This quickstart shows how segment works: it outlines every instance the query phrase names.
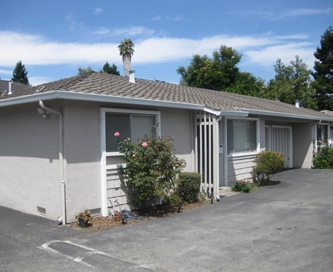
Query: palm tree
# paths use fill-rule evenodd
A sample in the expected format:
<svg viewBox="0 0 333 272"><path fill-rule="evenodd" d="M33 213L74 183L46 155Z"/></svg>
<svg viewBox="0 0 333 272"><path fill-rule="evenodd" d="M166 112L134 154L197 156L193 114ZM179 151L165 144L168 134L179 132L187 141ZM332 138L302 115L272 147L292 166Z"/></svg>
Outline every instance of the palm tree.
<svg viewBox="0 0 333 272"><path fill-rule="evenodd" d="M125 39L124 41L120 43L118 47L120 52L120 54L122 57L124 70L125 76L129 77L129 72L131 69L131 56L133 55L134 51L133 46L134 48L134 43L129 39Z"/></svg>

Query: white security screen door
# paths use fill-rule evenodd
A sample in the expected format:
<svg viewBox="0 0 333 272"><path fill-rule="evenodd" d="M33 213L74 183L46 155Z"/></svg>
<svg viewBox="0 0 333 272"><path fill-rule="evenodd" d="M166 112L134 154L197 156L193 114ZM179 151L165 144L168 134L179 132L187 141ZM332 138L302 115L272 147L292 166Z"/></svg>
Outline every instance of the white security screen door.
<svg viewBox="0 0 333 272"><path fill-rule="evenodd" d="M291 131L291 127L273 126L272 125L271 142L271 150L283 153L286 159L286 167L288 168L292 168L292 152Z"/></svg>

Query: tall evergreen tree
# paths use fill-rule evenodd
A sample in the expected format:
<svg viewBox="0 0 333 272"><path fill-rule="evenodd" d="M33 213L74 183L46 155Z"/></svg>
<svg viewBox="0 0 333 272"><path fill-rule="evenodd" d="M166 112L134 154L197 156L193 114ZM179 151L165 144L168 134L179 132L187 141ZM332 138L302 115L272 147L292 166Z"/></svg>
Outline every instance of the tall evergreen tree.
<svg viewBox="0 0 333 272"><path fill-rule="evenodd" d="M111 67L110 65L107 61L104 65L102 70L100 70L101 73L105 73L117 75L120 75L119 71L117 70L117 66L114 64L113 63Z"/></svg>
<svg viewBox="0 0 333 272"><path fill-rule="evenodd" d="M263 98L264 94L265 96L266 85L264 80L256 77L251 74L252 73L244 72L238 72L236 76L235 83L226 89L227 92L246 95L248 96L259 97Z"/></svg>
<svg viewBox="0 0 333 272"><path fill-rule="evenodd" d="M181 66L177 69L177 73L181 75L180 84L196 87L224 91L233 84L234 84L237 78L239 71L237 65L241 59L241 55L235 50L230 47L225 46L221 46L218 51L213 52L213 56L211 59L206 56L194 55L192 60L190 64L187 68Z"/></svg>
<svg viewBox="0 0 333 272"><path fill-rule="evenodd" d="M333 29L331 25L321 37L320 44L322 46L318 47L314 55L317 60L314 65L315 72L313 74L314 80L312 83L313 88L316 90L316 98L319 110L333 110Z"/></svg>
<svg viewBox="0 0 333 272"><path fill-rule="evenodd" d="M221 46L218 51L213 52L212 59L206 56L194 55L189 66L185 68L182 66L178 67L177 73L181 75L180 84L189 86L222 91L258 97L264 97L266 86L264 80L255 77L249 73L239 71L237 65L240 61L242 56L235 50L231 47Z"/></svg>
<svg viewBox="0 0 333 272"><path fill-rule="evenodd" d="M11 80L14 82L19 82L26 85L30 86L30 84L27 76L28 74L28 73L25 68L25 65L21 63L23 62L21 61L17 62L17 63L13 72L13 76Z"/></svg>
<svg viewBox="0 0 333 272"><path fill-rule="evenodd" d="M295 61L291 61L291 65L285 66L280 58L276 61L275 70L275 78L270 81L267 88L267 92L265 93L264 98L275 100L279 100L286 103L293 104L298 102L301 107L316 109L317 107L316 103L314 99L314 90L311 86L311 77L310 79L311 72L307 69L307 65L297 56Z"/></svg>

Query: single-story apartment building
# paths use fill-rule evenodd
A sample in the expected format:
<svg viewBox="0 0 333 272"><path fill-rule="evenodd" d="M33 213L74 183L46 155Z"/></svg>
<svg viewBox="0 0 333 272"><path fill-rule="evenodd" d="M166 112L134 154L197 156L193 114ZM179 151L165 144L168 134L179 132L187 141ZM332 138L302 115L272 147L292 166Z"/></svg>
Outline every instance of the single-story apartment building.
<svg viewBox="0 0 333 272"><path fill-rule="evenodd" d="M202 173L202 190L217 197L220 186L225 186L237 180L252 178L253 160L261 150L268 149L282 152L287 159L286 168L312 168L313 142L319 138L330 141L333 116L323 113L275 101L211 90L190 87L158 81L135 79L133 71L129 78L101 73L93 72L23 89L19 92L5 93L0 98L0 152L1 190L0 205L55 220L60 216L65 224L74 220L76 214L87 208L91 213L106 216L115 210L128 208L129 203L126 185L120 179L119 166L125 162L118 150L114 132L118 131L123 138L136 139L152 133L152 125L158 125L157 135L163 137L169 136L173 138L177 156L186 161L185 171Z"/></svg>

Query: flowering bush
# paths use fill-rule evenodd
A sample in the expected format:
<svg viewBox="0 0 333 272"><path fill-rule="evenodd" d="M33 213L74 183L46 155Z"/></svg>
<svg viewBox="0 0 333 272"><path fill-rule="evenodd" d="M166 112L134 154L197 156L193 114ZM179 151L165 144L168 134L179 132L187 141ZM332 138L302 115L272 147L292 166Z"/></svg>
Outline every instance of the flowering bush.
<svg viewBox="0 0 333 272"><path fill-rule="evenodd" d="M269 181L272 175L284 169L286 162L286 158L285 160L283 153L267 150L260 152L256 157L254 161L256 165L253 170L253 172L256 176L259 183L262 179L263 180Z"/></svg>
<svg viewBox="0 0 333 272"><path fill-rule="evenodd" d="M318 141L317 145L314 148L313 163L313 167L317 169L328 169L332 167L333 161L333 148L330 148L327 144L326 142Z"/></svg>
<svg viewBox="0 0 333 272"><path fill-rule="evenodd" d="M231 187L232 191L241 192L247 193L251 191L252 187L252 184L254 184L249 182L251 181L246 180L242 180L240 181L236 181L234 185Z"/></svg>
<svg viewBox="0 0 333 272"><path fill-rule="evenodd" d="M131 192L131 195L134 205L147 210L152 205L155 198L166 196L173 189L175 189L175 179L185 165L185 161L179 159L173 154L174 148L171 137L164 139L156 137L139 139L137 142L131 142L129 139L119 142L118 150L123 154L127 164L126 168L122 168L122 172Z"/></svg>

